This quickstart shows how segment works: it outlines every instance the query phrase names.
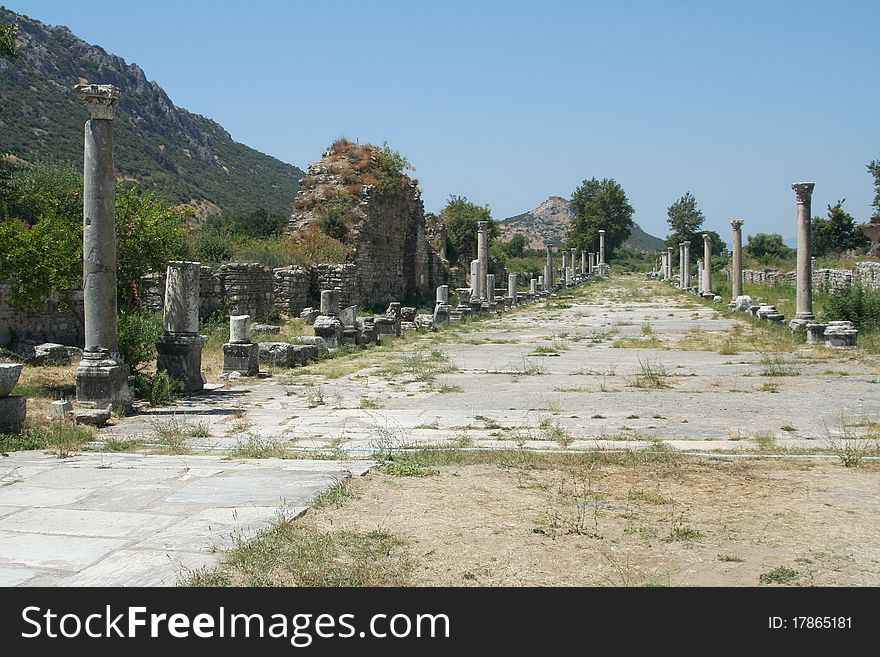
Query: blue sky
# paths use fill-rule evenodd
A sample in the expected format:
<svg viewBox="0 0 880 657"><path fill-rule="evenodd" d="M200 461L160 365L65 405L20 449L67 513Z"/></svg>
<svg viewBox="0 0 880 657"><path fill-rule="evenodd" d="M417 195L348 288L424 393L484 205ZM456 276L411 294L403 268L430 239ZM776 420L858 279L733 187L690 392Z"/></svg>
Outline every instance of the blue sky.
<svg viewBox="0 0 880 657"><path fill-rule="evenodd" d="M793 181L814 180L813 213L824 213L826 205L846 197L845 207L860 221L867 220L874 191L865 163L880 156L876 39L880 2L761 2L631 1L577 2L459 1L437 2L194 1L11 0L7 7L47 23L67 25L80 37L141 66L180 106L219 121L237 140L303 168L338 136L395 147L414 164L428 210L438 211L452 193L489 206L499 219L531 209L551 195L568 196L585 177L612 177L622 184L636 210L635 220L653 234L666 235L666 208L687 190L695 194L709 228L729 237L731 217L745 219L744 233L779 232L788 238L796 234Z"/></svg>

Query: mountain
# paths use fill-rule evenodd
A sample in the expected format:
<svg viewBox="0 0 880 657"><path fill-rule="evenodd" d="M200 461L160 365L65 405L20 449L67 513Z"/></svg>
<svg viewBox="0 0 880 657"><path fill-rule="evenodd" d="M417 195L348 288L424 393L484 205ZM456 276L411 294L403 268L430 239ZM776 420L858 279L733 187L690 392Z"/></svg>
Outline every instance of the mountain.
<svg viewBox="0 0 880 657"><path fill-rule="evenodd" d="M302 170L236 142L222 126L208 118L177 107L157 83L149 81L141 68L76 37L66 26L48 26L0 7L0 24L11 23L18 25L17 59L0 58L0 153L9 153L27 161L71 162L81 169L83 154L83 126L89 115L72 88L80 81L116 85L121 91L114 132L116 175L134 180L168 202L190 204L198 217L221 210L241 213L263 207L272 212L290 213Z"/></svg>
<svg viewBox="0 0 880 657"><path fill-rule="evenodd" d="M517 234L523 234L528 240L527 248L543 249L546 243L555 246L561 244L565 239L571 221L574 215L570 200L556 196L552 196L531 211L502 220L498 223L500 240L507 241ZM634 224L630 236L624 244L640 251L660 251L665 245L664 241L645 232L638 224Z"/></svg>

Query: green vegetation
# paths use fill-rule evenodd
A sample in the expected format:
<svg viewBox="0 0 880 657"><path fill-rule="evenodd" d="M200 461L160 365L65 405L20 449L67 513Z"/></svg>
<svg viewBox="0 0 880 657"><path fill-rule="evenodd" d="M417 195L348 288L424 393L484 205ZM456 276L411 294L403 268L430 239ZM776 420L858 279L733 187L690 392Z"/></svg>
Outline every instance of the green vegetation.
<svg viewBox="0 0 880 657"><path fill-rule="evenodd" d="M10 58L16 58L18 55L15 44L15 40L17 33L17 26L13 24L4 24L0 26L0 56Z"/></svg>
<svg viewBox="0 0 880 657"><path fill-rule="evenodd" d="M842 208L845 199L838 201L834 206L828 205L828 218L812 217L812 255L817 256L825 255L834 252L841 252L856 249L863 249L868 246L869 242L851 215Z"/></svg>
<svg viewBox="0 0 880 657"><path fill-rule="evenodd" d="M745 256L752 258L758 259L768 264L790 259L794 255L794 250L784 244L782 236L777 233L770 234L764 233L758 233L753 235L749 235L746 244L743 249Z"/></svg>
<svg viewBox="0 0 880 657"><path fill-rule="evenodd" d="M445 224L447 231L447 251L449 255L450 261L458 261L464 264L475 256L477 248L477 242L478 222L483 221L489 222L488 230L490 241L498 236L498 228L488 207L477 205L469 201L466 197L451 195L446 205L440 214L440 221Z"/></svg>
<svg viewBox="0 0 880 657"><path fill-rule="evenodd" d="M592 179L584 181L572 194L572 207L574 215L568 234L568 244L578 250L597 251L599 242L599 230L605 230L605 253L606 261L612 261L618 248L623 244L630 235L633 225L632 218L634 211L621 185L613 179Z"/></svg>
<svg viewBox="0 0 880 657"><path fill-rule="evenodd" d="M3 219L0 223L0 242L5 246L0 255L0 279L14 279L11 302L21 307L37 305L53 294L59 294L62 304L68 301L67 295L82 284L82 176L70 167L40 164L20 166L6 170L0 184L0 199ZM138 299L140 278L149 271L163 270L168 261L185 255L186 244L181 211L158 202L151 194L143 194L128 185L116 184L116 227L118 238L118 299L121 308L132 307Z"/></svg>
<svg viewBox="0 0 880 657"><path fill-rule="evenodd" d="M664 246L672 248L673 260L673 266L677 266L680 243L685 242L690 243L691 257L692 262L695 266L696 257L692 254L701 254L703 250L703 234L709 234L714 254L719 254L726 248L726 244L716 232L703 230L704 216L697 206L696 199L690 191L685 194L667 208L667 221L671 231ZM715 260L721 260L717 258L713 260L713 269L717 268Z"/></svg>
<svg viewBox="0 0 880 657"><path fill-rule="evenodd" d="M226 557L221 565L214 571L205 570L194 573L187 583L191 586L298 586L302 587L375 586L398 586L406 584L412 565L403 550L403 542L391 535L380 531L365 532L341 531L324 532L288 518L283 518L248 542L239 544Z"/></svg>
<svg viewBox="0 0 880 657"><path fill-rule="evenodd" d="M798 575L798 571L792 569L785 566L779 566L767 572L763 573L759 576L759 582L764 585L771 584L778 584L783 585L791 583Z"/></svg>

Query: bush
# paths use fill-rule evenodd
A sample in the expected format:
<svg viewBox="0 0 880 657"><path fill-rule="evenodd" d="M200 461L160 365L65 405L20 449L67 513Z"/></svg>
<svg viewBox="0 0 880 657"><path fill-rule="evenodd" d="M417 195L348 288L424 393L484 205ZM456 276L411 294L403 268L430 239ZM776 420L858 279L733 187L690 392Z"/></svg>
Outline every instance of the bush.
<svg viewBox="0 0 880 657"><path fill-rule="evenodd" d="M868 331L880 329L880 291L876 291L867 289L859 283L855 283L837 292L829 294L825 304L826 320L849 320L858 328L863 331Z"/></svg>
<svg viewBox="0 0 880 657"><path fill-rule="evenodd" d="M137 371L144 365L152 361L156 355L155 341L163 331L163 320L161 314L153 311L140 310L138 311L124 311L120 313L118 327L118 342L120 357L131 367L132 371Z"/></svg>
<svg viewBox="0 0 880 657"><path fill-rule="evenodd" d="M157 406L169 403L173 399L174 395L182 392L182 386L179 382L170 380L165 372L161 372L153 374L142 372L136 372L134 376L134 385L135 393L138 398L145 399L152 406Z"/></svg>

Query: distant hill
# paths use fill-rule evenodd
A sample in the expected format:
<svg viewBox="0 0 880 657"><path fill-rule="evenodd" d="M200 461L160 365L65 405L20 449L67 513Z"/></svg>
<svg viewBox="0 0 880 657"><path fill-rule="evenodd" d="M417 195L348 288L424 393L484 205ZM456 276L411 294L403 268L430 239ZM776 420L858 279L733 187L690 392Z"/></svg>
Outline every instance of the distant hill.
<svg viewBox="0 0 880 657"><path fill-rule="evenodd" d="M290 213L303 171L233 140L222 126L207 118L177 107L157 83L149 81L139 67L82 40L64 26L48 26L0 7L0 24L13 23L19 26L17 45L19 56L13 59L0 58L0 153L10 153L27 161L71 162L81 168L83 155L83 124L88 118L87 110L71 89L79 82L114 84L122 91L115 121L115 154L117 175L133 179L168 202L192 204L194 213L201 216L219 210L240 212L263 207L272 212Z"/></svg>
<svg viewBox="0 0 880 657"><path fill-rule="evenodd" d="M517 234L523 234L527 239L529 248L542 249L547 244L556 246L564 242L571 220L574 215L570 200L553 195L533 210L499 221L500 240L507 241ZM644 232L638 224L634 224L631 234L625 244L640 251L660 251L665 245L665 241Z"/></svg>

